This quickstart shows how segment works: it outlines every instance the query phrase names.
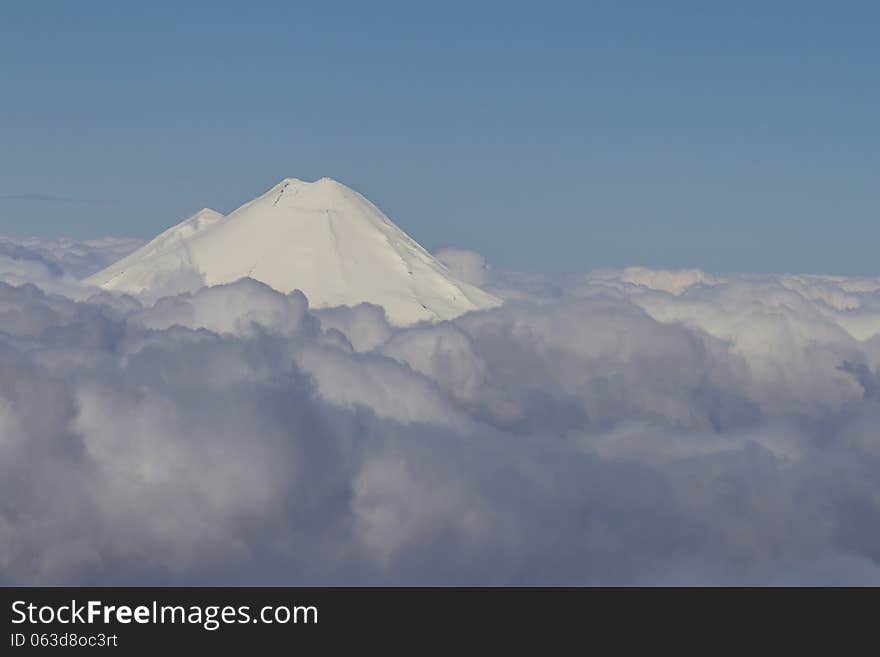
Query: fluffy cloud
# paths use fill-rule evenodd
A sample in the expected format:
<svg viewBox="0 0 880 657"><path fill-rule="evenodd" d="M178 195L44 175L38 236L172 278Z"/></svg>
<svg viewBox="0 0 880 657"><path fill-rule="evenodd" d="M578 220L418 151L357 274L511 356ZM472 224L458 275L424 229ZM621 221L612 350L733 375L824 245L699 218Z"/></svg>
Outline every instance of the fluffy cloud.
<svg viewBox="0 0 880 657"><path fill-rule="evenodd" d="M434 256L448 268L458 279L479 287L485 284L489 275L489 267L484 257L475 251L452 248L445 248L434 252Z"/></svg>
<svg viewBox="0 0 880 657"><path fill-rule="evenodd" d="M9 238L0 238L0 243L14 244L32 251L52 263L65 274L77 279L86 277L102 269L135 250L143 244L141 240L126 238L106 238L95 240L81 241L68 238L48 239L31 238L22 240L13 240Z"/></svg>
<svg viewBox="0 0 880 657"><path fill-rule="evenodd" d="M831 277L727 276L634 269L550 277L486 271L485 285L509 298L504 306L439 324L396 328L375 305L312 311L302 293L282 294L251 280L147 302L80 289L68 295L46 282L66 277L62 259L19 244L5 257L22 265L0 290L0 579L6 584L332 584L415 583L427 584L880 583L880 280Z"/></svg>
<svg viewBox="0 0 880 657"><path fill-rule="evenodd" d="M77 281L103 268L139 247L142 243L139 239L111 238L88 241L79 241L66 238L51 240L33 238L23 239L14 239L0 236L0 281L15 285L29 282L38 284L45 289L79 298L88 291Z"/></svg>

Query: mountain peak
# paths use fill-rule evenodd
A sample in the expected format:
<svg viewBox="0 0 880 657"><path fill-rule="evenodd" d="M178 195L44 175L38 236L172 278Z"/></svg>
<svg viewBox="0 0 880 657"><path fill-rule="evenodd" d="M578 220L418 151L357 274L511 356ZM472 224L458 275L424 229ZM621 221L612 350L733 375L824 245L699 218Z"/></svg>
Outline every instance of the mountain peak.
<svg viewBox="0 0 880 657"><path fill-rule="evenodd" d="M293 177L289 177L280 181L275 187L293 186L294 187L320 187L333 186L346 188L343 184L330 177L322 177L312 181L308 181Z"/></svg>
<svg viewBox="0 0 880 657"><path fill-rule="evenodd" d="M285 293L298 289L305 293L313 307L351 306L366 302L382 306L391 322L403 324L452 318L471 310L499 305L500 300L460 280L360 194L333 179L326 177L310 182L288 177L225 217L207 208L156 238L141 249L87 280L93 285L154 298L172 289L177 294L183 284L195 286L223 284L249 276Z"/></svg>
<svg viewBox="0 0 880 657"><path fill-rule="evenodd" d="M223 214L209 207L203 207L191 216L190 219L199 218L223 218Z"/></svg>

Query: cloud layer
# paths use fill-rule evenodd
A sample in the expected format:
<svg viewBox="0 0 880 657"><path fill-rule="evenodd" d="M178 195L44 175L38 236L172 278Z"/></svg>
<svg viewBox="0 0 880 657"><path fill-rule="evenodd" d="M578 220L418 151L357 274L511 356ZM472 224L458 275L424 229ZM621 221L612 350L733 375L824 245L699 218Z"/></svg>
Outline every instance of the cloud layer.
<svg viewBox="0 0 880 657"><path fill-rule="evenodd" d="M880 584L880 280L813 276L711 276L699 271L661 272L636 268L548 278L490 271L476 254L447 252L447 260L508 299L504 306L435 325L395 328L373 305L312 311L302 293L283 295L251 279L168 298L151 305L82 288L75 258L57 246L5 242L0 249L0 398L0 582L13 584Z"/></svg>
<svg viewBox="0 0 880 657"><path fill-rule="evenodd" d="M141 246L143 242L135 239L119 238L107 238L99 240L81 241L65 238L50 240L33 238L16 240L0 236L0 281L15 285L27 282L37 283L47 290L64 292L75 296L80 290L77 281L100 270Z"/></svg>

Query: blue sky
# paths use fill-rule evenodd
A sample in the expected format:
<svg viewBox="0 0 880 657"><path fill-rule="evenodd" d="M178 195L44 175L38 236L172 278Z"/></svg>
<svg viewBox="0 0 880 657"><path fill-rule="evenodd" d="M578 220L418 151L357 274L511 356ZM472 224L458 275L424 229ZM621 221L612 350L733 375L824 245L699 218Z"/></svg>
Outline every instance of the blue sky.
<svg viewBox="0 0 880 657"><path fill-rule="evenodd" d="M448 2L444 3L338 2L59 2L0 0L0 234L54 236L153 235L204 205L228 212L285 177L334 177L362 192L428 248L452 245L475 248L504 268L565 270L636 264L663 267L699 267L714 271L798 271L880 275L878 175L880 168L880 42L876 37L880 5L867 2Z"/></svg>

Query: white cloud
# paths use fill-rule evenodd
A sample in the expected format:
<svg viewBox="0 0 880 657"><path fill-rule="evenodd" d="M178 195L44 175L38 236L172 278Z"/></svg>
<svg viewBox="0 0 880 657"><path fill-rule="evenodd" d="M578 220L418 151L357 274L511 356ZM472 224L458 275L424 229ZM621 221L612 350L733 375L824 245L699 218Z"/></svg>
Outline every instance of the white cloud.
<svg viewBox="0 0 880 657"><path fill-rule="evenodd" d="M609 271L549 277L489 271L487 285L510 299L504 306L439 324L395 329L375 305L312 311L301 293L281 294L250 279L163 299L154 304L79 288L68 297L51 285L65 270L25 246L15 283L31 280L42 286L0 284L0 579L5 583L288 584L876 583L880 577L880 440L880 282L873 279L795 276L711 276L698 272Z"/></svg>
<svg viewBox="0 0 880 657"><path fill-rule="evenodd" d="M482 287L488 280L489 267L484 257L480 254L471 250L451 248L444 248L434 252L434 256L450 270L456 278L472 285Z"/></svg>
<svg viewBox="0 0 880 657"><path fill-rule="evenodd" d="M140 240L115 238L87 241L78 241L70 239L45 240L36 238L16 239L0 236L0 281L15 285L34 283L49 291L67 295L74 298L81 298L94 290L78 282L83 278L132 251L141 244Z"/></svg>

